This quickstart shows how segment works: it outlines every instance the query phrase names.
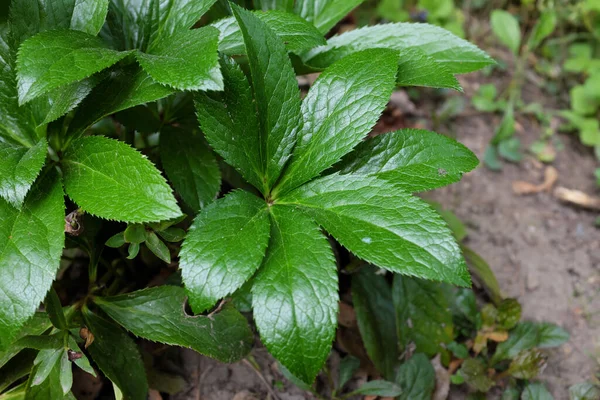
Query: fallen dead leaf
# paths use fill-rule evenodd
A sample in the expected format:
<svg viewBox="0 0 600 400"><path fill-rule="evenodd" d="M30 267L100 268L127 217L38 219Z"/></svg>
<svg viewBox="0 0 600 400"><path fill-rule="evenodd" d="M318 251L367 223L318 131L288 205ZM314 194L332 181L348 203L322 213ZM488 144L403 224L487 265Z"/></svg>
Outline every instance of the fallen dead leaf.
<svg viewBox="0 0 600 400"><path fill-rule="evenodd" d="M577 190L573 190L562 187L557 187L554 192L554 196L558 198L559 200L582 207L596 210L600 210L600 197L591 196L583 192Z"/></svg>
<svg viewBox="0 0 600 400"><path fill-rule="evenodd" d="M512 186L514 194L524 195L538 193L544 191L548 191L552 189L558 178L558 172L553 166L549 166L545 168L544 177L544 183L537 185L523 181L517 181L513 182Z"/></svg>
<svg viewBox="0 0 600 400"><path fill-rule="evenodd" d="M446 400L448 397L450 389L450 373L442 366L441 361L441 357L439 353L431 362L435 370L436 382L435 390L431 400Z"/></svg>

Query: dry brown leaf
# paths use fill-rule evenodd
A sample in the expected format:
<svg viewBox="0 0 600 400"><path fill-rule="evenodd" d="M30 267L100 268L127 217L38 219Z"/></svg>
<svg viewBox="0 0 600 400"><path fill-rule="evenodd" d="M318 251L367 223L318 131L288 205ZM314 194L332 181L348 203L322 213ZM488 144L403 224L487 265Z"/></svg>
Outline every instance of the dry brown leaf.
<svg viewBox="0 0 600 400"><path fill-rule="evenodd" d="M517 181L513 182L512 186L514 194L524 195L538 193L544 191L548 191L552 189L558 178L558 172L553 166L549 166L545 168L544 177L544 183L537 185L523 181Z"/></svg>
<svg viewBox="0 0 600 400"><path fill-rule="evenodd" d="M562 187L557 187L554 192L554 196L558 198L559 200L582 207L596 210L600 210L600 197L591 196L583 192L577 190L573 190Z"/></svg>
<svg viewBox="0 0 600 400"><path fill-rule="evenodd" d="M356 313L353 307L344 302L340 302L339 305L338 321L340 325L349 328L353 328L357 327Z"/></svg>

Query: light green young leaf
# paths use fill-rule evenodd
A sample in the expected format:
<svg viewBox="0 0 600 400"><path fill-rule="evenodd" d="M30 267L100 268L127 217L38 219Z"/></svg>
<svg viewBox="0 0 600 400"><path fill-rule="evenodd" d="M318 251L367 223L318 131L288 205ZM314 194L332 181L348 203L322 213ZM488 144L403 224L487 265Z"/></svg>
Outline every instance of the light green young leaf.
<svg viewBox="0 0 600 400"><path fill-rule="evenodd" d="M182 288L174 286L163 286L142 290L114 297L96 298L95 302L112 318L135 335L152 341L190 348L200 353L227 363L235 362L246 356L250 350L253 340L253 336L246 320L237 310L230 306L226 306L219 312L210 316L190 316L185 314L184 309L186 298L186 293Z"/></svg>
<svg viewBox="0 0 600 400"><path fill-rule="evenodd" d="M396 384L395 383L383 380L374 380L365 383L356 390L351 393L354 395L368 395L384 397L396 397L402 394L403 391L401 387Z"/></svg>
<svg viewBox="0 0 600 400"><path fill-rule="evenodd" d="M518 54L521 42L521 31L517 19L507 11L498 9L491 12L490 21L492 30L498 39L504 44L516 55Z"/></svg>
<svg viewBox="0 0 600 400"><path fill-rule="evenodd" d="M364 138L374 126L389 100L394 84L398 60L396 52L383 49L372 49L353 54L341 60L330 67L318 78L309 91L302 104L302 123L297 145L294 149L292 159L273 194L284 193L319 175L323 171L338 161Z"/></svg>
<svg viewBox="0 0 600 400"><path fill-rule="evenodd" d="M393 24L381 24L374 26L361 28L340 34L328 40L328 44L311 50L302 56L304 63L312 67L325 68L341 58L358 51L373 48L387 48L399 51L401 61L404 48L418 48L453 74L471 72L495 63L487 54L472 44L456 36L444 29L433 25L418 23L395 23Z"/></svg>
<svg viewBox="0 0 600 400"><path fill-rule="evenodd" d="M122 142L104 137L92 136L74 140L61 158L65 190L69 196L88 213L108 219L137 223L166 220L180 216L181 212L171 191L165 180L151 162L134 149Z"/></svg>
<svg viewBox="0 0 600 400"><path fill-rule="evenodd" d="M108 10L109 0L75 0L71 19L70 28L75 30L79 30L95 36L101 29L104 24Z"/></svg>
<svg viewBox="0 0 600 400"><path fill-rule="evenodd" d="M214 155L199 133L191 130L175 127L165 127L161 129L160 142L160 154L164 170L175 189L192 209L197 212L215 199L221 186L221 176L217 161Z"/></svg>
<svg viewBox="0 0 600 400"><path fill-rule="evenodd" d="M270 28L285 45L288 52L298 53L327 43L321 33L311 24L305 20L294 14L278 11L269 11L267 12L255 12L254 14ZM234 17L228 17L215 22L211 25L220 30L219 47L219 51L228 55L242 55L246 52L242 35L237 22Z"/></svg>
<svg viewBox="0 0 600 400"><path fill-rule="evenodd" d="M99 39L83 32L71 30L52 30L54 31L43 32L27 40L21 45L17 58L17 71L19 102L23 104L54 89L86 78L97 72L109 67L129 54L128 52L121 52L110 49Z"/></svg>
<svg viewBox="0 0 600 400"><path fill-rule="evenodd" d="M57 271L64 243L64 202L62 189L56 174L52 171L41 177L26 198L24 205L20 211L14 208L4 200L0 200L0 351L7 348L26 321L32 316L49 289Z"/></svg>
<svg viewBox="0 0 600 400"><path fill-rule="evenodd" d="M321 33L325 34L338 22L350 13L356 7L361 4L364 0L297 0L295 4L295 12L308 21L313 23Z"/></svg>
<svg viewBox="0 0 600 400"><path fill-rule="evenodd" d="M536 382L534 383L530 383L525 386L521 395L521 400L554 400L554 398L547 389L543 383Z"/></svg>
<svg viewBox="0 0 600 400"><path fill-rule="evenodd" d="M189 295L189 301L194 312L199 313L211 307L220 299L232 293L243 285L256 271L261 264L269 241L269 217L266 203L249 192L238 190L218 200L204 209L196 218L182 246L180 254L180 265L183 281Z"/></svg>
<svg viewBox="0 0 600 400"><path fill-rule="evenodd" d="M398 338L396 332L395 314L391 289L384 276L376 274L376 268L365 266L356 274L352 278L352 299L361 336L367 353L380 373L387 379L394 379L394 370L399 360Z"/></svg>
<svg viewBox="0 0 600 400"><path fill-rule="evenodd" d="M417 352L421 352L431 356L439 353L444 346L453 340L453 326L452 315L449 311L450 306L439 283L403 276L395 273L392 291L393 300L396 313L396 325L400 342L403 349L407 349L410 343L414 343Z"/></svg>
<svg viewBox="0 0 600 400"><path fill-rule="evenodd" d="M155 233L150 231L146 233L146 239L145 243L148 249L155 255L160 259L169 265L171 262L171 257L169 248L166 245Z"/></svg>
<svg viewBox="0 0 600 400"><path fill-rule="evenodd" d="M45 161L48 149L48 145L46 139L42 139L34 146L29 148L18 146L14 146L7 143L0 142L0 196L10 203L12 206L20 209L27 194L43 166Z"/></svg>
<svg viewBox="0 0 600 400"><path fill-rule="evenodd" d="M476 156L465 146L453 139L433 132L417 129L403 129L398 131L382 134L359 144L354 151L344 158L339 167L342 174L375 175L408 192L417 192L441 187L459 181L464 173L471 171L477 166L479 162Z"/></svg>
<svg viewBox="0 0 600 400"><path fill-rule="evenodd" d="M436 377L434 368L428 358L423 354L415 354L415 355L407 361L402 364L398 369L396 377L396 383L400 386L403 391L398 400L431 400L436 384Z"/></svg>
<svg viewBox="0 0 600 400"><path fill-rule="evenodd" d="M403 274L465 286L470 286L470 277L463 258L451 232L439 215L424 202L376 177L334 174L313 181L300 187L279 200L275 204L287 204L301 208L308 213L346 248L359 257L379 267Z"/></svg>
<svg viewBox="0 0 600 400"><path fill-rule="evenodd" d="M143 362L135 342L116 324L85 309L83 313L85 323L94 336L94 341L89 345L88 350L93 360L102 371L121 391L126 399L133 400L147 400L148 384ZM165 326L160 324L157 326Z"/></svg>
<svg viewBox="0 0 600 400"><path fill-rule="evenodd" d="M529 37L527 45L531 51L535 50L544 39L553 33L557 23L557 18L556 11L552 9L548 9L542 12L538 20L534 26L532 31Z"/></svg>
<svg viewBox="0 0 600 400"><path fill-rule="evenodd" d="M232 4L233 12L242 32L250 66L254 96L258 113L262 174L262 184L259 188L266 194L279 177L286 162L289 158L295 142L300 114L300 93L293 68L283 43L268 26L252 13Z"/></svg>
<svg viewBox="0 0 600 400"><path fill-rule="evenodd" d="M311 385L329 355L337 324L338 296L337 267L330 244L314 222L299 210L291 208L272 206L271 240L263 265L254 279L252 288L254 317L263 342L271 353L294 375L306 383Z"/></svg>

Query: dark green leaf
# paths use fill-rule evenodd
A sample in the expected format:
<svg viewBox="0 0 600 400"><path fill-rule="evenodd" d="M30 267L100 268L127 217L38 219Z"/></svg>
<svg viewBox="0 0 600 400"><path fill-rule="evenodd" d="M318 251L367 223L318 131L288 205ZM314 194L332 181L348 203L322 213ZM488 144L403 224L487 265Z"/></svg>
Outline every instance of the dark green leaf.
<svg viewBox="0 0 600 400"><path fill-rule="evenodd" d="M600 399L600 389L598 386L588 382L584 382L573 385L569 389L569 400L596 400Z"/></svg>
<svg viewBox="0 0 600 400"><path fill-rule="evenodd" d="M537 347L542 348L550 348L559 346L568 341L570 337L569 333L562 328L552 323L546 322L536 324L539 330L539 335L538 340Z"/></svg>
<svg viewBox="0 0 600 400"><path fill-rule="evenodd" d="M190 305L196 313L202 312L211 307L221 298L232 293L254 274L262 262L269 240L269 218L266 203L255 196L245 191L238 190L217 201L204 209L194 221L180 252L180 265L183 280L190 298Z"/></svg>
<svg viewBox="0 0 600 400"><path fill-rule="evenodd" d="M128 246L128 254L127 259L135 259L135 256L136 258L138 254L140 249L140 244L136 243L133 243Z"/></svg>
<svg viewBox="0 0 600 400"><path fill-rule="evenodd" d="M480 392L488 392L495 384L494 380L487 375L487 370L484 364L478 359L471 358L464 361L459 372L462 377L464 378L466 383L474 389Z"/></svg>
<svg viewBox="0 0 600 400"><path fill-rule="evenodd" d="M469 247L464 245L460 245L462 252L470 268L471 273L482 283L485 290L495 304L499 303L502 297L499 285L495 275L486 261Z"/></svg>
<svg viewBox="0 0 600 400"><path fill-rule="evenodd" d="M509 334L508 340L498 344L496 351L491 360L491 363L494 364L500 361L513 358L522 351L531 349L537 346L539 342L539 328L535 323L529 322L523 322L518 324Z"/></svg>
<svg viewBox="0 0 600 400"><path fill-rule="evenodd" d="M25 103L56 88L81 80L114 64L130 53L111 50L99 39L83 32L71 30L51 31L43 32L25 41L19 49L17 60L17 68L19 103Z"/></svg>
<svg viewBox="0 0 600 400"><path fill-rule="evenodd" d="M513 387L505 390L502 394L501 400L519 400L521 394L519 389Z"/></svg>
<svg viewBox="0 0 600 400"><path fill-rule="evenodd" d="M124 232L121 232L116 234L107 240L105 244L106 246L114 248L118 248L125 244L126 242L124 236Z"/></svg>
<svg viewBox="0 0 600 400"><path fill-rule="evenodd" d="M464 286L470 285L470 278L459 249L450 231L438 214L422 201L376 177L368 177L334 174L313 181L299 188L275 203L300 207L310 214L331 234L343 245L359 257L373 264L394 272L435 280L439 280Z"/></svg>
<svg viewBox="0 0 600 400"><path fill-rule="evenodd" d="M511 14L504 10L498 9L491 12L490 22L492 30L499 40L509 48L515 55L518 54L521 42L521 31L517 19Z"/></svg>
<svg viewBox="0 0 600 400"><path fill-rule="evenodd" d="M149 250L160 259L169 265L171 262L171 257L169 249L166 245L155 233L150 231L146 235L146 239L145 243Z"/></svg>
<svg viewBox="0 0 600 400"><path fill-rule="evenodd" d="M35 373L32 372L32 378L29 384L31 386L36 386L41 384L48 378L50 374L57 366L60 367L60 358L65 352L64 348L60 347L59 348L45 349L41 349L34 361L35 369Z"/></svg>
<svg viewBox="0 0 600 400"><path fill-rule="evenodd" d="M146 239L146 230L143 224L129 224L123 234L124 236L124 241L128 243L132 243L139 244L143 243ZM120 245L119 245L115 247L120 247ZM118 242L114 244L118 244ZM119 239L114 239L117 240Z"/></svg>
<svg viewBox="0 0 600 400"><path fill-rule="evenodd" d="M402 388L402 393L398 399L401 400L431 400L436 384L436 380L435 371L428 358L423 354L416 354L399 367L396 376L396 383Z"/></svg>
<svg viewBox="0 0 600 400"><path fill-rule="evenodd" d="M2 368L0 368L0 393L3 393L8 387L12 385L18 380L26 376L31 372L33 365L33 361L36 355L36 352L32 350L26 350L28 351L21 352L18 357L13 358ZM0 395L0 399L5 400L4 396Z"/></svg>
<svg viewBox="0 0 600 400"><path fill-rule="evenodd" d="M0 291L2 295L0 303L0 350L6 349L25 322L32 316L49 289L58 269L64 243L64 204L62 188L55 173L51 171L41 177L26 198L22 210L19 211L0 198Z"/></svg>
<svg viewBox="0 0 600 400"><path fill-rule="evenodd" d="M547 358L540 350L535 349L531 349L519 353L511 362L507 371L512 376L518 379L534 379L540 373L541 373L546 366Z"/></svg>
<svg viewBox="0 0 600 400"><path fill-rule="evenodd" d="M453 139L429 131L417 129L405 129L383 134L359 144L354 152L345 157L339 168L342 174L375 175L408 192L417 192L437 188L459 181L463 174L474 169L479 163L477 157L467 148Z"/></svg>
<svg viewBox="0 0 600 400"><path fill-rule="evenodd" d="M398 339L396 332L395 315L391 289L384 276L376 273L375 268L364 266L352 279L352 298L358 325L365 348L370 358L380 373L387 379L393 379L395 367L399 360Z"/></svg>
<svg viewBox="0 0 600 400"><path fill-rule="evenodd" d="M156 25L152 34L152 42L159 40L162 37L171 36L181 31L189 30L210 8L217 0L163 0L159 2L153 1L154 4L158 3L158 17L153 15Z"/></svg>
<svg viewBox="0 0 600 400"><path fill-rule="evenodd" d="M25 197L43 166L45 161L48 148L48 144L46 140L42 138L36 145L30 148L19 146L14 146L7 143L0 142L0 196L6 200L13 206L17 208L21 208Z"/></svg>
<svg viewBox="0 0 600 400"><path fill-rule="evenodd" d="M321 33L325 34L356 7L361 4L364 0L297 0L295 4L295 12L308 21L313 23Z"/></svg>
<svg viewBox="0 0 600 400"><path fill-rule="evenodd" d="M501 328L509 330L515 327L521 318L521 305L517 300L512 298L508 298L501 301L497 306L497 322Z"/></svg>
<svg viewBox="0 0 600 400"><path fill-rule="evenodd" d="M238 361L249 353L253 337L246 320L234 307L226 306L218 313L208 316L189 316L184 313L186 294L182 288L174 286L162 286L141 290L124 295L95 299L96 303L112 318L135 335L152 341L191 348L200 353L228 363Z"/></svg>
<svg viewBox="0 0 600 400"><path fill-rule="evenodd" d="M12 344L5 350L0 349L0 368L4 366L8 361L26 347L21 345L18 339L28 336L35 336L40 335L51 327L52 325L46 313L44 312L36 312L23 326L16 335Z"/></svg>
<svg viewBox="0 0 600 400"><path fill-rule="evenodd" d="M274 196L291 190L315 177L338 161L361 141L370 132L387 104L393 88L398 58L395 52L383 49L372 49L351 55L334 64L323 73L312 86L302 103L302 124L292 159L282 179L274 191Z"/></svg>
<svg viewBox="0 0 600 400"><path fill-rule="evenodd" d="M339 372L338 390L341 390L348 381L349 381L360 366L360 360L352 355L348 355L342 359L340 363Z"/></svg>
<svg viewBox="0 0 600 400"><path fill-rule="evenodd" d="M402 57L402 50L406 48L418 48L448 70L453 74L471 72L495 63L489 56L474 45L456 36L444 29L433 25L417 23L396 23L392 24L382 24L353 30L331 38L326 46L318 47L306 53L302 58L305 63L313 67L324 68L341 58L354 52L370 48L389 48L399 51Z"/></svg>
<svg viewBox="0 0 600 400"><path fill-rule="evenodd" d="M375 381L370 381L364 384L358 389L352 392L353 395L367 395L394 397L399 396L403 391L401 387L394 383L383 380L373 380Z"/></svg>
<svg viewBox="0 0 600 400"><path fill-rule="evenodd" d="M432 356L440 352L444 345L451 342L453 338L453 328L452 315L449 311L449 305L439 283L403 276L395 273L392 292L396 315L396 324L401 345L405 350L410 343L414 343L418 352L422 352Z"/></svg>
<svg viewBox="0 0 600 400"><path fill-rule="evenodd" d="M60 362L55 362L47 374L45 379L41 382L36 384L35 381L38 376L42 366L38 365L34 367L30 375L27 385L26 393L23 399L32 400L45 400L52 399L63 400L64 395L60 380L61 373L60 366ZM60 355L61 351L57 351L56 354Z"/></svg>
<svg viewBox="0 0 600 400"><path fill-rule="evenodd" d="M434 57L427 54L418 47L407 47L400 51L401 56L398 66L398 73L396 82L397 86L419 86L439 88L448 88L463 91L458 81L446 65L439 63Z"/></svg>
<svg viewBox="0 0 600 400"><path fill-rule="evenodd" d="M198 132L173 127L161 129L160 146L160 153L163 166L168 177L175 189L192 209L197 212L216 198L221 185L221 177L219 168L215 157Z"/></svg>
<svg viewBox="0 0 600 400"><path fill-rule="evenodd" d="M54 288L50 288L47 295L44 303L46 311L51 321L55 328L62 330L67 330L67 323L62 307L59 297Z"/></svg>
<svg viewBox="0 0 600 400"><path fill-rule="evenodd" d="M104 137L93 136L74 140L63 156L62 162L65 191L74 201L87 212L104 218L136 223L165 220L180 216L181 212L166 181L152 163L134 149L122 142Z"/></svg>
<svg viewBox="0 0 600 400"><path fill-rule="evenodd" d="M258 113L262 174L262 184L259 188L266 194L278 179L285 164L289 158L296 139L300 113L300 93L293 68L283 43L268 26L252 13L232 4L233 11L243 36L250 67L254 96Z"/></svg>
<svg viewBox="0 0 600 400"><path fill-rule="evenodd" d="M92 358L105 375L120 389L126 399L135 400L147 400L148 384L142 360L135 342L118 326L112 322L84 309L84 320L89 330L94 336L94 341L89 345L88 350ZM164 324L157 324L156 326L164 327ZM135 317L135 313L131 313L130 317ZM169 316L165 314L163 318Z"/></svg>
<svg viewBox="0 0 600 400"><path fill-rule="evenodd" d="M469 351L465 344L455 342L448 343L446 346L447 349L451 351L454 356L461 359L466 359L469 355Z"/></svg>
<svg viewBox="0 0 600 400"><path fill-rule="evenodd" d="M64 340L64 335L59 332L51 335L27 335L22 337L15 342L14 342L13 346L17 346L21 348L27 348L40 350L49 349L56 349L62 346Z"/></svg>
<svg viewBox="0 0 600 400"><path fill-rule="evenodd" d="M521 395L521 400L554 400L554 398L546 388L543 383L530 383L525 386Z"/></svg>
<svg viewBox="0 0 600 400"><path fill-rule="evenodd" d="M158 231L157 234L161 237L168 242L172 242L174 243L182 241L185 237L186 233L183 229L174 227L170 227L162 231Z"/></svg>
<svg viewBox="0 0 600 400"><path fill-rule="evenodd" d="M111 0L105 25L101 29L100 36L114 48L123 50L138 49L145 50L149 43L151 34L156 26L153 17L157 15L157 2L153 0ZM170 4L166 0L163 4Z"/></svg>
<svg viewBox="0 0 600 400"><path fill-rule="evenodd" d="M306 383L311 384L322 367L329 354L337 325L338 295L337 268L330 244L314 222L307 216L298 210L291 208L272 206L271 239L263 265L254 279L252 290L254 317L263 342L271 353L296 376Z"/></svg>
<svg viewBox="0 0 600 400"><path fill-rule="evenodd" d="M75 364L84 371L93 376L96 377L96 372L91 366L89 360L86 355L81 349L74 338L71 336L69 336L68 341L69 349L79 354L81 357L74 360L73 363Z"/></svg>

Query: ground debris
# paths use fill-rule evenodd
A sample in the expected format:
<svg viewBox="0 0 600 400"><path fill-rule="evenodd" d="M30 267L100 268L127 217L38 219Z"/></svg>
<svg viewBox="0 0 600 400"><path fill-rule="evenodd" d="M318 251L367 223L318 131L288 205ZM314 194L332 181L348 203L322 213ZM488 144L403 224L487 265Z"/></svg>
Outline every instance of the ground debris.
<svg viewBox="0 0 600 400"><path fill-rule="evenodd" d="M513 192L519 195L523 195L539 193L543 191L550 191L556 182L558 178L558 172L553 166L549 166L545 168L544 177L544 182L538 185L534 184L524 181L514 181L512 184Z"/></svg>

